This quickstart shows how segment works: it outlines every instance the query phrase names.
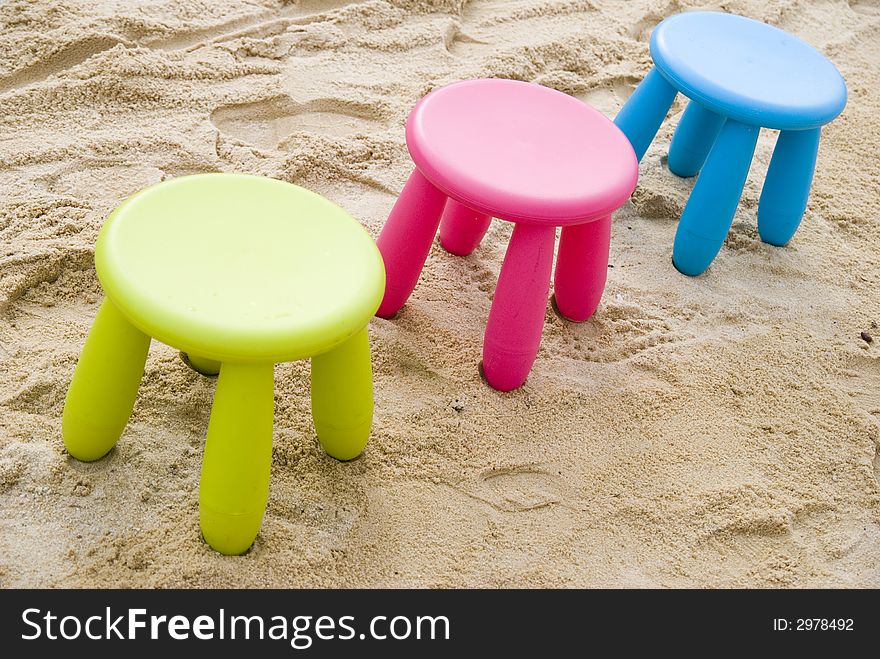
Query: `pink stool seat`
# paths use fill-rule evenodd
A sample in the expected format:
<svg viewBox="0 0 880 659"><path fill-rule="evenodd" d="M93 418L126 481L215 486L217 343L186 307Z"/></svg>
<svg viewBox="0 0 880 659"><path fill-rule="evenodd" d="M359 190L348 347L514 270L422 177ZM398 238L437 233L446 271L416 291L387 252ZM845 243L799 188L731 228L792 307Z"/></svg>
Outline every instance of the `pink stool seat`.
<svg viewBox="0 0 880 659"><path fill-rule="evenodd" d="M424 97L410 113L406 127L406 141L412 160L424 176L444 194L482 213L504 220L560 226L583 223L611 213L627 200L635 187L638 171L633 152L624 135L601 113L568 95L536 84L503 79L483 79L462 82L438 89Z"/></svg>
<svg viewBox="0 0 880 659"><path fill-rule="evenodd" d="M484 375L491 386L506 392L524 383L538 351L549 290L557 226L562 226L555 280L557 309L566 317L577 322L588 319L597 308L606 281L611 213L627 200L636 186L639 165L628 139L612 122L590 107L558 91L530 83L495 78L457 83L433 91L419 102L409 116L406 128L407 145L416 167L396 203L377 242L386 266L386 293L377 315L390 319L401 309L415 286L439 224L441 245L453 254L468 255L478 246L493 217L516 223L501 270L485 334L483 357Z"/></svg>

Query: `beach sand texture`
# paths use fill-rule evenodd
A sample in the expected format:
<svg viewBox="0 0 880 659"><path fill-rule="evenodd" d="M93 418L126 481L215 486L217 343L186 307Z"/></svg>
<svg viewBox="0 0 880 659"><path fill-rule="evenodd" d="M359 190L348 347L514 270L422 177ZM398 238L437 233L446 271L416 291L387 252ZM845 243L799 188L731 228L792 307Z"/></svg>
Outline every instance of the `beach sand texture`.
<svg viewBox="0 0 880 659"><path fill-rule="evenodd" d="M880 586L880 61L880 2L860 1L746 0L701 4L672 0L444 0L284 1L184 0L9 0L0 4L0 586L428 586L725 586ZM776 135L765 130L728 240L706 276L684 278L670 263L675 224L693 184L665 169L666 149L684 105L680 97L644 160L638 190L614 219L608 287L596 316L579 326L560 319L548 303L542 347L526 386L506 395L491 390L478 375L484 326L512 225L495 221L481 247L468 258L450 256L435 243L416 291L398 318L371 322L376 409L373 437L361 458L343 465L322 454L310 422L307 362L277 366L275 431L270 500L261 533L245 557L220 557L201 540L198 527L198 479L214 383L186 368L175 350L154 342L132 420L113 453L94 464L77 463L64 452L59 422L66 389L101 295L93 264L95 235L111 209L129 194L168 177L217 171L262 174L304 185L341 204L376 237L411 168L402 133L407 112L426 91L456 80L491 75L538 82L581 98L612 117L650 67L648 40L652 27L666 15L693 8L722 9L770 22L807 40L835 61L849 84L849 105L824 132L810 206L792 245L780 250L758 239L754 213Z"/></svg>

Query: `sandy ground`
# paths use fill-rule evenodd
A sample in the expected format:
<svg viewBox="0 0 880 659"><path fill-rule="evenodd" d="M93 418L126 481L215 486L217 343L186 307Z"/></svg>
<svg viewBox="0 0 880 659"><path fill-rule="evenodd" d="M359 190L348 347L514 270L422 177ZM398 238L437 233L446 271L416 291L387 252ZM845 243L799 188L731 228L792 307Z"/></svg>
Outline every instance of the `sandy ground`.
<svg viewBox="0 0 880 659"><path fill-rule="evenodd" d="M880 192L880 5L874 1L738 0L705 5L675 0L450 0L280 1L272 0L8 0L0 4L0 586L880 586L880 328ZM131 423L113 453L93 465L72 461L63 450L59 423L66 388L101 294L92 264L95 235L110 210L128 194L167 177L214 171L261 173L307 186L340 203L376 236L410 170L402 126L409 108L429 89L459 79L494 75L533 81L566 91L612 116L650 66L647 43L652 26L671 13L694 7L719 8L759 18L803 37L835 60L847 80L851 98L844 114L824 131L810 208L793 244L781 250L759 242L753 217L775 136L764 134L730 237L708 274L692 280L677 273L669 262L676 221L694 181L678 179L663 166L674 120L664 127L643 163L635 197L615 216L608 287L596 317L580 326L563 321L548 307L542 347L526 387L507 395L491 391L478 375L483 329L511 225L495 221L482 247L467 259L450 256L434 245L419 287L398 319L372 321L377 410L372 440L362 458L343 465L322 454L310 424L307 363L277 366L275 438L269 508L255 547L244 557L224 558L206 547L198 532L197 494L200 463L214 382L187 369L171 348L154 344ZM859 332L878 334L869 345Z"/></svg>

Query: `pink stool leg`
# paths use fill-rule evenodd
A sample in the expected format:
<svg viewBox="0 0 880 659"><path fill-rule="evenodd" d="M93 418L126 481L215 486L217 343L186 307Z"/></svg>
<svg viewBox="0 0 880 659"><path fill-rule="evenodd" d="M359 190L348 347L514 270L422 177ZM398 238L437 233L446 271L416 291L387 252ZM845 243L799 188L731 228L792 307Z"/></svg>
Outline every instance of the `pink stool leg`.
<svg viewBox="0 0 880 659"><path fill-rule="evenodd" d="M440 242L445 250L455 255L464 256L470 255L480 243L491 223L491 217L473 210L465 205L450 198L447 202L442 217L440 227Z"/></svg>
<svg viewBox="0 0 880 659"><path fill-rule="evenodd" d="M445 195L436 188L416 168L409 178L379 236L377 244L384 261L386 272L386 287L384 297L376 315L385 318L392 318L402 307L415 287L435 236L446 199Z"/></svg>
<svg viewBox="0 0 880 659"><path fill-rule="evenodd" d="M510 391L523 384L536 357L540 342L547 302L555 239L555 227L517 224L515 228L503 262L485 333L483 356L484 374L489 384L499 391Z"/></svg>
<svg viewBox="0 0 880 659"><path fill-rule="evenodd" d="M577 322L586 321L595 311L603 294L607 275L611 228L611 216L609 215L585 224L567 226L562 229L558 253L554 284L556 305L560 313L568 319Z"/></svg>

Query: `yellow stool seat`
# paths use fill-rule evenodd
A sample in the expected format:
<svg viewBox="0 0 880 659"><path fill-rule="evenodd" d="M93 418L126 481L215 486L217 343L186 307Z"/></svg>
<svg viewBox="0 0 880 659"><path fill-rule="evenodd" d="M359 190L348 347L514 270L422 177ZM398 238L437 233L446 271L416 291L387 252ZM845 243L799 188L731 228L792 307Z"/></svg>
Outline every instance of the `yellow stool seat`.
<svg viewBox="0 0 880 659"><path fill-rule="evenodd" d="M314 193L282 181L246 175L212 174L175 178L135 194L116 209L103 227L96 248L96 270L107 295L139 330L185 351L220 361L289 361L318 354L343 341L366 324L382 299L384 287L383 262L367 232L342 209Z"/></svg>
<svg viewBox="0 0 880 659"><path fill-rule="evenodd" d="M330 455L347 461L364 449L372 422L372 381L367 324L383 298L385 278L381 255L364 228L340 208L320 196L295 185L262 177L226 174L205 174L169 180L141 191L122 203L109 217L98 238L95 258L98 275L106 294L81 355L65 403L63 429L65 444L71 456L84 461L100 459L115 445L130 416L152 337L185 352L192 366L204 374L219 374L208 432L201 480L200 503L202 532L209 543L223 553L241 553L251 545L259 529L266 505L271 457L274 363L312 357L312 414L319 440Z"/></svg>

